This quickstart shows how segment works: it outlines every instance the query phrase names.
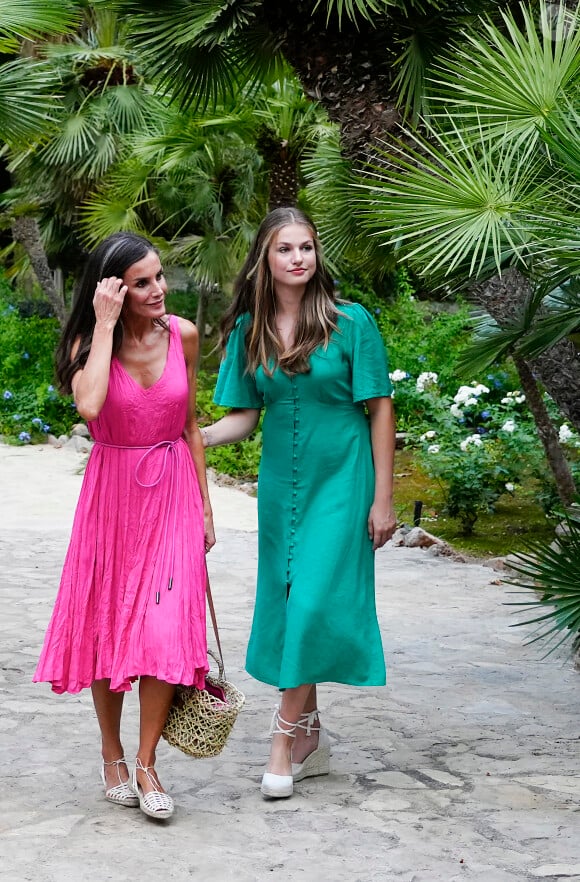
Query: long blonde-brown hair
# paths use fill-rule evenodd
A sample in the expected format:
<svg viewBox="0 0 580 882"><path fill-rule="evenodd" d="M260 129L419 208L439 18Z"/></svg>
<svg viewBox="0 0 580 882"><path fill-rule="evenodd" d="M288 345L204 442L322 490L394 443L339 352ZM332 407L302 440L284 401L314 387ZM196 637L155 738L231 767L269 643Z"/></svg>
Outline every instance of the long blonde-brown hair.
<svg viewBox="0 0 580 882"><path fill-rule="evenodd" d="M332 278L323 261L317 231L311 219L301 211L293 207L281 207L270 212L262 222L242 268L234 284L234 298L221 323L220 343L223 351L234 326L241 315L249 314L251 320L246 336L247 369L253 373L260 364L269 375L278 366L288 374L309 372L309 356L320 345L328 345L332 331L337 329L336 295ZM311 231L316 257L316 271L307 284L301 304L292 347L285 351L276 326L276 305L273 281L268 262L268 254L271 243L281 228L290 224L304 225Z"/></svg>

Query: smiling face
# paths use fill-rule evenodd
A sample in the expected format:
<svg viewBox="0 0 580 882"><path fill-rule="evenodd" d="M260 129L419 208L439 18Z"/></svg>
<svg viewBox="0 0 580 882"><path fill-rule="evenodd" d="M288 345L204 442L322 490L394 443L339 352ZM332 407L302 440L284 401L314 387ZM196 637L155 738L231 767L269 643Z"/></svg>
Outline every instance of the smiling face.
<svg viewBox="0 0 580 882"><path fill-rule="evenodd" d="M313 277L316 271L316 253L312 230L308 226L301 224L289 224L280 228L270 244L268 251L268 265L273 279L274 287L281 286L293 288L304 288L309 280Z"/></svg>
<svg viewBox="0 0 580 882"><path fill-rule="evenodd" d="M161 318L165 313L165 298L167 291L167 286L158 254L154 251L150 251L143 259L131 265L123 274L123 282L127 288L123 309L126 314L136 318Z"/></svg>

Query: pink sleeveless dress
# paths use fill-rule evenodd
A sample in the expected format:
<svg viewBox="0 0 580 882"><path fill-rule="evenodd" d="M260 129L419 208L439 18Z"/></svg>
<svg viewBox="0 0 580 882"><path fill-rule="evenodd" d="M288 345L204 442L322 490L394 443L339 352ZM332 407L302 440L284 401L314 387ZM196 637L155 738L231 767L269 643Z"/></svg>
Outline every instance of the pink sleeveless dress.
<svg viewBox="0 0 580 882"><path fill-rule="evenodd" d="M203 508L199 485L190 452L182 436L188 407L188 384L178 319L171 315L168 355L162 377L147 390L140 386L113 356L107 398L98 419L88 425L95 441L84 476L57 599L33 681L51 682L53 691L76 693L99 679L110 678L112 691L127 691L138 676L149 675L166 682L202 686L208 669L205 612L205 565Z"/></svg>

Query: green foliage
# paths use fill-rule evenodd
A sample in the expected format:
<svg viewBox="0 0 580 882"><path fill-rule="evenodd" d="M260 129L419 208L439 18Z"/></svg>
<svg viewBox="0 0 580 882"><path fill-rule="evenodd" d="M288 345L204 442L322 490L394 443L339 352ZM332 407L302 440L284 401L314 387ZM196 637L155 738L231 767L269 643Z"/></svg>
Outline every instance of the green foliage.
<svg viewBox="0 0 580 882"><path fill-rule="evenodd" d="M526 554L516 554L516 561L510 564L519 576L509 580L510 584L521 587L536 593L536 598L512 604L534 613L533 617L517 623L517 625L536 625L529 642L546 641L548 655L565 642L571 642L571 651L580 649L580 519L577 511L572 509L564 523L564 530L549 546L542 543L530 543Z"/></svg>
<svg viewBox="0 0 580 882"><path fill-rule="evenodd" d="M262 436L260 424L254 434L248 439L237 443L216 448L210 448L206 450L206 464L220 474L227 474L240 479L253 480L257 477L261 453L261 440ZM198 375L197 401L198 421L201 426L215 422L227 413L229 409L213 404L213 394L216 378L216 374L200 371Z"/></svg>
<svg viewBox="0 0 580 882"><path fill-rule="evenodd" d="M48 431L57 435L67 431L79 419L70 398L60 396L52 385L54 352L59 336L57 320L35 316L22 317L11 301L9 286L0 280L0 433L7 438L18 440L22 443L44 440Z"/></svg>

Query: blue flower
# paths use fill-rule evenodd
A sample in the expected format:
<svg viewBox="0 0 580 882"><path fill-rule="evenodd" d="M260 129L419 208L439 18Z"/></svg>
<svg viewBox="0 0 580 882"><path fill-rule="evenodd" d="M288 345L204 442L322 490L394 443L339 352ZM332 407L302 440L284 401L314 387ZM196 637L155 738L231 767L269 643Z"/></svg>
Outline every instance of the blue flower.
<svg viewBox="0 0 580 882"><path fill-rule="evenodd" d="M381 309L377 307L374 311L376 315L379 315L381 313Z"/></svg>
<svg viewBox="0 0 580 882"><path fill-rule="evenodd" d="M47 391L50 392L54 392L54 387L51 383L47 388Z"/></svg>
<svg viewBox="0 0 580 882"><path fill-rule="evenodd" d="M491 412L487 410L485 410L481 412L481 418L485 420L489 419L491 416Z"/></svg>
<svg viewBox="0 0 580 882"><path fill-rule="evenodd" d="M48 433L50 430L50 425L45 424L42 426L42 430L44 433Z"/></svg>
<svg viewBox="0 0 580 882"><path fill-rule="evenodd" d="M71 402L70 406L71 408L76 410L76 404L73 402Z"/></svg>
<svg viewBox="0 0 580 882"><path fill-rule="evenodd" d="M13 394L9 390L5 390L3 394L4 401L5 400L9 400L13 398Z"/></svg>
<svg viewBox="0 0 580 882"><path fill-rule="evenodd" d="M487 429L484 429L486 428L479 426L481 427L477 427L476 432L481 435L485 434L487 433Z"/></svg>
<svg viewBox="0 0 580 882"><path fill-rule="evenodd" d="M40 428L43 424L43 421L39 418L33 418L31 421L32 425L36 426Z"/></svg>
<svg viewBox="0 0 580 882"><path fill-rule="evenodd" d="M16 421L20 420L21 419L21 415L19 414L14 414L13 416L13 420Z"/></svg>
<svg viewBox="0 0 580 882"><path fill-rule="evenodd" d="M30 357L28 352L24 352L22 355L22 358L26 360Z"/></svg>
<svg viewBox="0 0 580 882"><path fill-rule="evenodd" d="M23 443L29 443L31 439L30 433L23 431L19 434L18 439Z"/></svg>
<svg viewBox="0 0 580 882"><path fill-rule="evenodd" d="M425 355L420 355L417 360L420 362L426 362L427 359Z"/></svg>

